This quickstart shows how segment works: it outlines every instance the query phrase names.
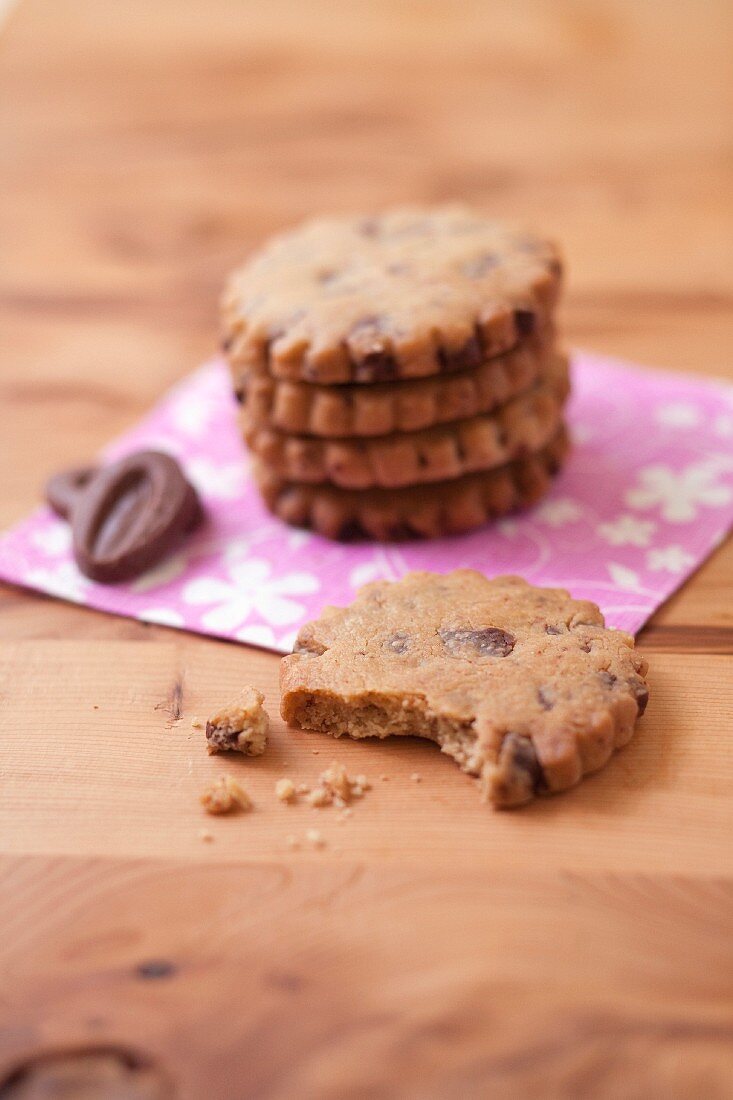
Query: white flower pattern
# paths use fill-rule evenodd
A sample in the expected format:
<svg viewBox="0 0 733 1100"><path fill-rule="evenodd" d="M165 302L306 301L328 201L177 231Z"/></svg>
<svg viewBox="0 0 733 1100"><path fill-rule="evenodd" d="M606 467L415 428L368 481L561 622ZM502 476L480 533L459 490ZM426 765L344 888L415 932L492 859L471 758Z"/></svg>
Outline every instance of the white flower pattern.
<svg viewBox="0 0 733 1100"><path fill-rule="evenodd" d="M50 557L56 557L61 556L69 552L72 542L71 528L68 523L55 521L41 527L32 534L32 543L46 555Z"/></svg>
<svg viewBox="0 0 733 1100"><path fill-rule="evenodd" d="M579 521L582 516L582 509L575 500L567 498L549 499L535 509L534 518L554 528L559 528Z"/></svg>
<svg viewBox="0 0 733 1100"><path fill-rule="evenodd" d="M38 588L52 595L77 603L85 603L90 582L78 569L75 563L70 560L58 563L51 567L41 567L32 569L26 573L23 579L23 583L32 587Z"/></svg>
<svg viewBox="0 0 733 1100"><path fill-rule="evenodd" d="M722 438L733 438L733 414L724 414L717 416L713 422L713 432Z"/></svg>
<svg viewBox="0 0 733 1100"><path fill-rule="evenodd" d="M657 407L655 415L656 421L663 426L677 428L691 428L697 426L701 420L700 410L694 405L688 402L678 401L664 404Z"/></svg>
<svg viewBox="0 0 733 1100"><path fill-rule="evenodd" d="M186 584L182 593L183 602L190 605L215 605L201 616L202 624L214 633L237 633L254 611L269 624L276 626L291 625L305 612L303 606L291 597L311 595L321 587L316 576L309 572L298 571L273 577L270 563L261 559L252 558L229 567L229 581L223 581L215 577L202 576Z"/></svg>
<svg viewBox="0 0 733 1100"><path fill-rule="evenodd" d="M640 485L625 494L626 503L631 507L640 510L648 510L658 506L662 517L669 523L688 523L697 517L699 507L720 507L730 502L732 496L731 489L719 482L717 470L710 461L703 461L689 466L680 472L676 472L666 465L651 465L641 470L638 477Z"/></svg>
<svg viewBox="0 0 733 1100"><path fill-rule="evenodd" d="M610 544L616 546L629 545L639 547L648 546L656 527L655 522L628 515L621 515L614 520L597 526L596 530L600 537Z"/></svg>
<svg viewBox="0 0 733 1100"><path fill-rule="evenodd" d="M635 591L639 589L641 583L637 572L619 563L613 562L609 562L607 567L610 575L615 584L621 589L631 591Z"/></svg>
<svg viewBox="0 0 733 1100"><path fill-rule="evenodd" d="M235 500L241 495L245 483L246 475L242 462L222 464L218 464L204 457L199 457L189 461L186 465L187 474L201 493L210 498L221 500Z"/></svg>
<svg viewBox="0 0 733 1100"><path fill-rule="evenodd" d="M678 545L671 545L666 547L649 550L646 556L646 566L649 571L654 572L664 570L674 573L680 573L684 571L695 563L695 557Z"/></svg>
<svg viewBox="0 0 733 1100"><path fill-rule="evenodd" d="M144 621L154 624L177 628L181 628L185 626L185 621L182 615L172 608L160 607L148 608L139 612L139 618Z"/></svg>

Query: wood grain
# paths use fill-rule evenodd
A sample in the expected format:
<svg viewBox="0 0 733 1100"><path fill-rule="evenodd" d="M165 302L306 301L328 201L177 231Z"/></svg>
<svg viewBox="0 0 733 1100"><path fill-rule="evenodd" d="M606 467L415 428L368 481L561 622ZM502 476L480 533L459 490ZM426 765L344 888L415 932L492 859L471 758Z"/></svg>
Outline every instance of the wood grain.
<svg viewBox="0 0 733 1100"><path fill-rule="evenodd" d="M491 814L453 764L425 743L343 744L273 726L271 751L254 761L208 757L191 716L204 716L246 680L258 684L277 711L277 659L269 654L114 618L6 587L0 593L0 1097L26 1095L35 1074L85 1072L98 1082L118 1070L138 1096L238 1097L728 1097L733 1089L731 1012L733 635L733 548L728 543L657 614L639 641L651 663L652 702L632 744L576 791L514 814ZM0 296L0 525L17 520L33 505L46 472L90 456L216 346L216 297L226 271L265 234L315 210L375 208L393 201L462 198L544 226L564 243L571 275L563 318L570 343L681 370L733 378L733 163L731 156L733 9L723 0L465 3L404 0L335 5L322 0L118 2L22 0L0 37L0 153L2 168ZM351 819L276 802L272 785L283 773L310 781L334 755L375 782ZM256 802L252 814L206 819L196 801L204 784L225 770L242 779ZM286 839L316 825L327 846L290 850Z"/></svg>

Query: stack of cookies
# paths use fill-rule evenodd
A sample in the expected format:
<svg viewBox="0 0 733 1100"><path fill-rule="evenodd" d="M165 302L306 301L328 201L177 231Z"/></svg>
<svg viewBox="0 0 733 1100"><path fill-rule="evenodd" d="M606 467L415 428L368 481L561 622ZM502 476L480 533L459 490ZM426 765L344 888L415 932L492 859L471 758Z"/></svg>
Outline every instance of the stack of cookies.
<svg viewBox="0 0 733 1100"><path fill-rule="evenodd" d="M543 239L496 224L461 206L432 209L404 208L375 217L316 220L274 239L230 280L223 302L224 345L232 370L244 437L252 454L254 476L269 508L284 520L334 538L401 539L465 532L543 497L568 450L563 410L569 392L568 359L558 350L553 317L561 284L561 263L556 249Z"/></svg>

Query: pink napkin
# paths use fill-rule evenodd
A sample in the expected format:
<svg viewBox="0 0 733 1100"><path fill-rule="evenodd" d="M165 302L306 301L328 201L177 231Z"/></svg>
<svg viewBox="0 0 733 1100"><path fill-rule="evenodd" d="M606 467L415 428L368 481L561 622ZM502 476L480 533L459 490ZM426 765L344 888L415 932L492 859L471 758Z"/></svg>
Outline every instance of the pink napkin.
<svg viewBox="0 0 733 1100"><path fill-rule="evenodd" d="M110 587L92 583L79 573L71 557L69 527L43 506L0 539L0 578L108 612L288 652L299 626L327 604L346 604L360 585L378 578L396 579L411 569L443 571L470 566L491 575L516 572L536 584L567 587L574 596L597 601L611 625L634 632L725 537L733 519L733 387L640 368L583 352L573 356L574 393L568 415L576 447L550 495L530 512L509 518L472 534L422 543L339 545L280 523L266 512L250 479L238 433L227 371L221 362L208 363L175 387L139 425L107 449L107 459L145 447L162 449L177 456L200 491L207 510L208 522L166 561L133 582Z"/></svg>

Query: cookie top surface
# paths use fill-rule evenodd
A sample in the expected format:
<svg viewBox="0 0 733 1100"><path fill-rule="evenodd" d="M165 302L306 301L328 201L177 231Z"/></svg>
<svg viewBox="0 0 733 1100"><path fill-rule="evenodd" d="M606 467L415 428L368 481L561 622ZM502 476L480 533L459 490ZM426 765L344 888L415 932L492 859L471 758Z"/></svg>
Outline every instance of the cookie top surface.
<svg viewBox="0 0 733 1100"><path fill-rule="evenodd" d="M363 588L350 608L327 608L320 619L301 628L293 654L282 660L283 711L285 718L297 697L329 695L355 707L368 700L375 708L398 699L403 706L421 706L431 720L447 721L467 736L475 737L480 770L485 763L494 768L508 736L530 746L549 788L558 789L575 781L588 767L576 766L584 751L590 760L593 737L612 737L614 730L623 728L629 737L637 715L642 713L649 695L643 677L647 667L629 635L606 628L599 608L591 602L572 599L565 590L535 588L519 577L498 577L492 580L470 569L447 574L411 573L397 583L377 582Z"/></svg>
<svg viewBox="0 0 733 1100"><path fill-rule="evenodd" d="M386 381L392 378L424 376L471 367L512 347L549 317L558 292L562 268L556 248L548 241L489 220L460 205L435 208L401 208L376 217L318 219L272 239L248 264L232 276L222 302L225 338L231 362L267 367L273 375L325 383Z"/></svg>

